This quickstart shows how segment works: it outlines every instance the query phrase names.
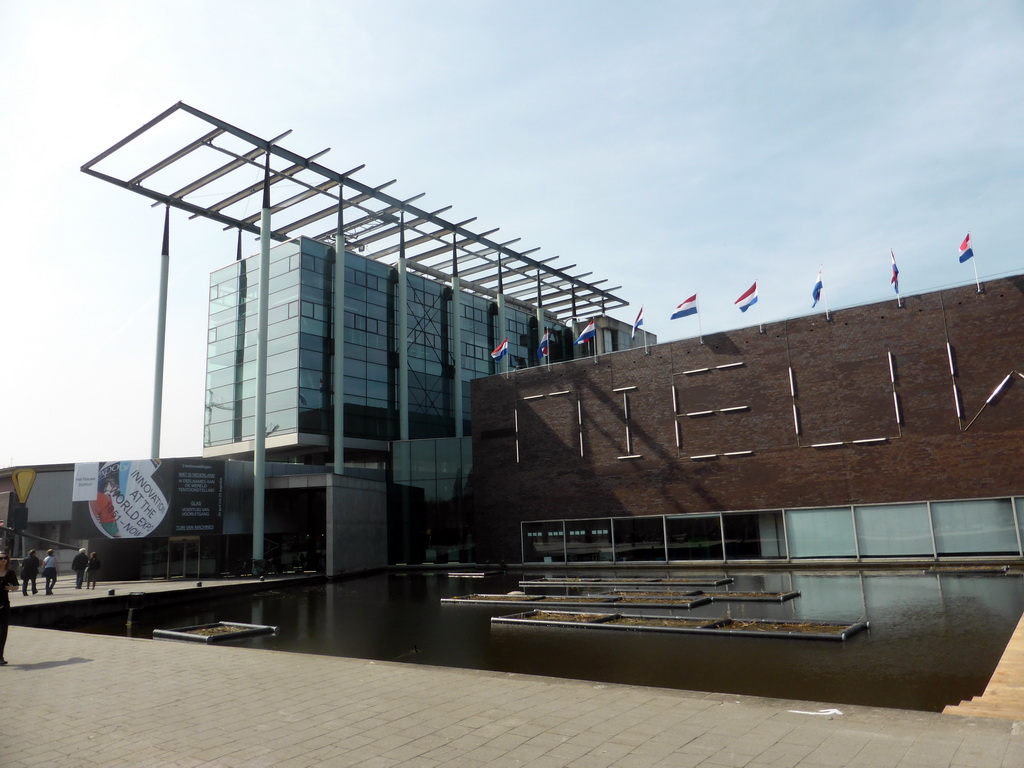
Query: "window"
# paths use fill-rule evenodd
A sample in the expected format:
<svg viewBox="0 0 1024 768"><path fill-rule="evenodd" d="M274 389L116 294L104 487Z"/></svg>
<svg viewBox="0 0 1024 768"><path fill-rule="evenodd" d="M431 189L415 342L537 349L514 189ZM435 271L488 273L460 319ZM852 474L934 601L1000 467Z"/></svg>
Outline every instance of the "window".
<svg viewBox="0 0 1024 768"><path fill-rule="evenodd" d="M984 554L1020 554L1013 520L1012 507L1010 499L994 499L944 502L932 502L931 508L938 555Z"/></svg>
<svg viewBox="0 0 1024 768"><path fill-rule="evenodd" d="M818 557L852 557L856 555L851 511L849 507L840 508L822 508L791 510L785 511L785 517L790 553L793 558Z"/></svg>
<svg viewBox="0 0 1024 768"><path fill-rule="evenodd" d="M566 523L566 556L568 562L597 561L611 561L613 557L611 533L611 520L607 518L592 520L578 520Z"/></svg>
<svg viewBox="0 0 1024 768"><path fill-rule="evenodd" d="M646 517L618 518L614 520L615 559L619 561L666 561L664 521L662 516Z"/></svg>
<svg viewBox="0 0 1024 768"><path fill-rule="evenodd" d="M694 515L666 517L666 529L668 541L668 560L724 560L721 524L719 516L715 515Z"/></svg>
<svg viewBox="0 0 1024 768"><path fill-rule="evenodd" d="M565 562L565 547L564 525L562 521L548 521L524 523L522 528L524 549L523 556L524 562Z"/></svg>
<svg viewBox="0 0 1024 768"><path fill-rule="evenodd" d="M725 555L729 560L786 558L782 513L777 511L722 515Z"/></svg>
<svg viewBox="0 0 1024 768"><path fill-rule="evenodd" d="M855 507L859 553L864 557L885 556L934 556L927 504L914 504L876 505Z"/></svg>

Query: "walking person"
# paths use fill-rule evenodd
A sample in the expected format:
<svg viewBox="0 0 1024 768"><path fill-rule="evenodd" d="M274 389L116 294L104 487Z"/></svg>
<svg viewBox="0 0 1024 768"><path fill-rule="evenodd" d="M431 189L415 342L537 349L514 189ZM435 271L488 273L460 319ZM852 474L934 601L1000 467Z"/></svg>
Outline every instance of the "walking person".
<svg viewBox="0 0 1024 768"><path fill-rule="evenodd" d="M52 549L48 549L47 553L42 562L42 571L45 581L45 595L52 595L57 578L58 572L57 562Z"/></svg>
<svg viewBox="0 0 1024 768"><path fill-rule="evenodd" d="M40 562L35 550L31 549L28 554L22 561L22 589L23 595L27 596L29 584L31 581L32 595L37 594L37 587L36 580L39 572Z"/></svg>
<svg viewBox="0 0 1024 768"><path fill-rule="evenodd" d="M0 666L8 664L3 655L8 633L9 618L11 609L9 593L18 590L18 580L14 570L10 565L10 559L6 552L0 551L0 601Z"/></svg>
<svg viewBox="0 0 1024 768"><path fill-rule="evenodd" d="M85 548L81 548L74 558L71 564L71 569L76 573L76 589L82 589L85 575L85 571L88 565L89 558Z"/></svg>
<svg viewBox="0 0 1024 768"><path fill-rule="evenodd" d="M95 589L98 573L101 567L101 562L96 552L92 552L89 559L86 571L86 589Z"/></svg>

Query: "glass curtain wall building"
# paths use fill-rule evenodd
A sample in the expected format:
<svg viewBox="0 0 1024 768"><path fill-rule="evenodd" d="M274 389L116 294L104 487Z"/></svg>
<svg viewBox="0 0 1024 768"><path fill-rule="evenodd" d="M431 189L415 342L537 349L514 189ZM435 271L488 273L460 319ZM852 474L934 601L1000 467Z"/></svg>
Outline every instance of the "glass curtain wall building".
<svg viewBox="0 0 1024 768"><path fill-rule="evenodd" d="M514 248L520 237L497 241L492 233L469 228L474 218L457 221L443 216L452 206L419 207L420 194L391 194L396 180L369 183L360 178L361 164L340 172L324 163L328 150L303 155L284 146L289 130L270 138L260 136L179 101L82 165L83 172L167 207L161 268L168 269L171 209L260 240L260 258L240 259L212 274L203 457L252 461L253 502L250 509L253 560L263 559L263 540L285 512L277 502L298 488L323 488L327 572L384 565L384 549L398 562L471 556L468 434L472 411L468 382L477 377L540 364L536 352L545 331L551 333L549 362L629 347L629 326L610 319L607 313L628 305L604 279L590 280L590 272L559 264L559 257L537 257L538 247ZM452 447L434 443L435 476L423 479L420 449L396 444L417 441L458 441ZM575 331L593 319L600 331L587 351L572 345ZM269 461L303 465L304 480L286 481L267 467ZM161 387L158 373L151 450L155 460L160 451ZM507 336L508 354L499 364L490 355ZM162 369L162 332L158 334L157 369ZM345 270L338 270L335 247L342 249ZM166 281L161 281L161 302L166 301Z"/></svg>
<svg viewBox="0 0 1024 768"><path fill-rule="evenodd" d="M471 438L456 436L455 377L462 378L462 435L468 435L472 411L468 382L510 368L542 364L536 353L540 340L536 315L518 307L505 307L505 327L509 342L508 361L495 362L490 354L500 341L498 306L484 297L464 293L456 306L451 286L409 274L407 298L409 440L399 439L398 276L395 267L350 253L346 255L344 326L344 409L346 470L384 471L389 481L389 559L393 562L453 562L472 560ZM333 453L333 320L335 253L332 246L307 238L299 238L271 249L268 310L267 392L267 444L270 460L317 465L330 464ZM211 274L204 450L206 456L243 456L254 434L258 260L250 256ZM561 360L571 330L553 319L547 329L555 338L550 357ZM460 307L460 350L454 350L454 308Z"/></svg>
<svg viewBox="0 0 1024 768"><path fill-rule="evenodd" d="M289 456L312 454L322 461L329 452L326 439L331 437L333 398L332 306L335 261L332 247L305 237L271 249L268 329L267 431ZM502 372L505 363L494 361L489 354L499 341L495 303L467 293L461 297L461 349L457 356L452 348L452 288L411 274L408 303L410 439L430 439L455 435L454 379L457 375L466 384L476 377ZM397 322L396 269L350 253L346 256L344 396L346 436L389 441L398 440ZM260 265L250 256L211 274L205 431L204 447L217 449L253 439L256 362L256 292ZM539 343L536 318L519 308L505 308L511 369L541 364L535 351ZM552 359L561 360L567 328L553 320L547 329L560 340L552 345ZM462 389L463 434L468 433L471 407L468 385Z"/></svg>

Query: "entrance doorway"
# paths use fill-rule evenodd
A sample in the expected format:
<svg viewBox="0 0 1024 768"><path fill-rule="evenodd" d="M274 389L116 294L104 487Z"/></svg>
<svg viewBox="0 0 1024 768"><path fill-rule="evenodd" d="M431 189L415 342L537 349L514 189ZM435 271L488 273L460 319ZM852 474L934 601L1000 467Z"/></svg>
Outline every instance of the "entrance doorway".
<svg viewBox="0 0 1024 768"><path fill-rule="evenodd" d="M183 578L198 578L200 574L200 556L199 537L171 537L168 542L167 572L166 579Z"/></svg>

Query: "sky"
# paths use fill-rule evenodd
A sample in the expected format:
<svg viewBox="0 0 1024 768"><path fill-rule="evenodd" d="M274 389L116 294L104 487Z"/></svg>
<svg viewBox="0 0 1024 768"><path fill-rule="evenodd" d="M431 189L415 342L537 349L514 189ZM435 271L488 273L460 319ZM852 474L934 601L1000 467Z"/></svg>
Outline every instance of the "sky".
<svg viewBox="0 0 1024 768"><path fill-rule="evenodd" d="M630 323L642 304L647 329L666 342L813 313L811 291L820 267L829 310L895 298L890 285L890 248L896 254L904 296L975 281L1024 272L1024 6L1019 0L830 0L736 0L726 3L684 0L379 0L291 1L4 0L0 5L0 219L2 233L0 324L6 347L0 385L0 466L149 457L163 211L140 196L81 173L80 166L180 100L268 140L291 128L282 146L304 155L332 148L319 162L339 172L366 163L356 177L367 185L399 180L387 191L429 210L453 206L444 216L482 231L500 227L494 238L592 273L632 304L612 314ZM194 456L202 452L208 275L235 259L235 235L215 223L173 211L161 457ZM700 318L669 319L675 306L698 292ZM760 302L745 315L733 303L756 279ZM959 263L958 246L970 231L974 262Z"/></svg>

